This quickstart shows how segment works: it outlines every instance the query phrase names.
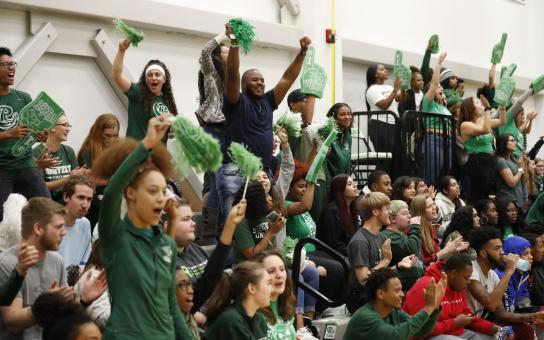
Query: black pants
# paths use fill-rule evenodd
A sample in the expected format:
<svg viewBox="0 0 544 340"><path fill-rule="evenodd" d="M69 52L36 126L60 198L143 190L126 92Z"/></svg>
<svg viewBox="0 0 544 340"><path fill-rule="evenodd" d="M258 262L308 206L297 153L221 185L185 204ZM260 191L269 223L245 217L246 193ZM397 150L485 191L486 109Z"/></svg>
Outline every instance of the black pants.
<svg viewBox="0 0 544 340"><path fill-rule="evenodd" d="M8 197L12 193L20 193L28 199L39 196L48 198L52 198L40 171L36 168L26 168L22 169L12 170L0 169L0 218L3 218L3 206Z"/></svg>
<svg viewBox="0 0 544 340"><path fill-rule="evenodd" d="M377 162L376 168L387 172L393 178L397 176L400 172L400 163L396 158L400 153L400 131L397 125L391 124L375 119L370 119L368 125L368 135L373 145L376 152L388 152L392 154L392 158L387 159L383 159Z"/></svg>
<svg viewBox="0 0 544 340"><path fill-rule="evenodd" d="M470 179L470 187L468 195L470 203L473 204L481 199L488 199L488 197L494 190L496 169L495 171L496 157L491 154L481 153L479 154L470 154L467 162L465 166L466 173Z"/></svg>
<svg viewBox="0 0 544 340"><path fill-rule="evenodd" d="M341 291L344 272L341 263L333 259L327 253L317 250L308 254L310 260L316 263L316 266L323 266L327 271L327 277L320 277L319 286L319 291L332 300L339 300L343 301L345 298L345 292ZM318 301L316 309L320 312L328 307Z"/></svg>

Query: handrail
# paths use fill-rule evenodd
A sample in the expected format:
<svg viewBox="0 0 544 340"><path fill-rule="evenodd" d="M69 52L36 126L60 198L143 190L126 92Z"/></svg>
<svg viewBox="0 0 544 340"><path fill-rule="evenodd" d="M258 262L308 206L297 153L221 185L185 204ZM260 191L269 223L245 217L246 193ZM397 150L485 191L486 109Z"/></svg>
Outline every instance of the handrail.
<svg viewBox="0 0 544 340"><path fill-rule="evenodd" d="M344 272L343 284L340 292L347 292L350 278L350 269L348 264L344 257L332 248L320 240L313 238L303 238L296 244L294 251L292 269L292 281L295 295L298 287L311 295L315 298L331 306L339 306L346 302L342 300L336 301L332 300L306 283L299 281L300 272L301 252L302 249L305 244L313 244L316 248L324 251L338 261L342 265Z"/></svg>

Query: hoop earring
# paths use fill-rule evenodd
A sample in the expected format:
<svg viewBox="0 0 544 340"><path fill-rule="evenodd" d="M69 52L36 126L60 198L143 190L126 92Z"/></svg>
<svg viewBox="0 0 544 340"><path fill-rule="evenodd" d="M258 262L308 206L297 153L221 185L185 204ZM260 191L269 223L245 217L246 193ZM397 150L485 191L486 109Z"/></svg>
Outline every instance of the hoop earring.
<svg viewBox="0 0 544 340"><path fill-rule="evenodd" d="M487 225L489 221L487 217L485 216L481 216L480 219L480 224L483 225Z"/></svg>

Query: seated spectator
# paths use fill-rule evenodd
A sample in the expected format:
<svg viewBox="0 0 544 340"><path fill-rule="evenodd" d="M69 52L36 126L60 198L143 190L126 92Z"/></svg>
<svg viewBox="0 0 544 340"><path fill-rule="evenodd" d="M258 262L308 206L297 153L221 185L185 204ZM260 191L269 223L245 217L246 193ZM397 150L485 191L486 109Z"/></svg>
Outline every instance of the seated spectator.
<svg viewBox="0 0 544 340"><path fill-rule="evenodd" d="M401 200L405 202L409 205L412 200L416 195L416 190L415 183L413 178L408 176L401 176L396 179L393 184L392 189L391 199L396 200Z"/></svg>
<svg viewBox="0 0 544 340"><path fill-rule="evenodd" d="M420 221L422 238L421 247L421 256L424 264L427 266L434 262L447 259L453 252L465 250L468 246L468 242L463 242L461 236L447 243L443 249L440 249L437 234L436 227L433 226L432 222L436 217L436 208L432 199L424 195L417 195L412 201L410 205L410 213L412 217L420 216Z"/></svg>
<svg viewBox="0 0 544 340"><path fill-rule="evenodd" d="M351 282L351 290L346 304L349 311L353 314L356 310L364 305L368 300L365 287L368 277L372 271L389 267L392 257L391 244L391 240L386 238L380 231L381 228L390 224L390 199L384 194L377 192L366 195L361 201L361 204L359 209L363 218L363 224L354 234L349 243L347 249L349 261L352 269ZM392 269L399 271L412 267L418 259L413 253L401 259Z"/></svg>
<svg viewBox="0 0 544 340"><path fill-rule="evenodd" d="M203 315L198 311L212 294L216 284L220 279L230 253L234 235L236 229L246 214L246 199L242 200L236 205L232 207L220 237L210 257L204 248L195 243L195 231L196 223L192 220L193 212L187 200L182 198L169 201L165 207L167 218L165 225L168 235L176 241L177 251L176 263L177 271L183 272L191 281L193 286L192 313L195 313L200 326L204 325Z"/></svg>
<svg viewBox="0 0 544 340"><path fill-rule="evenodd" d="M412 268L408 268L398 271L399 278L401 281L404 292L409 290L413 285L424 273L424 266L422 261L420 252L421 242L421 236L420 217L411 217L408 206L405 201L397 200L393 200L390 205L391 213L390 218L391 224L380 232L387 238L391 240L392 259L390 265L393 266L397 265L404 257L414 255L417 257L417 262Z"/></svg>
<svg viewBox="0 0 544 340"><path fill-rule="evenodd" d="M497 182L496 184L497 190L496 194L498 199L503 198L508 198L514 200L518 208L522 208L524 201L522 185L522 178L525 171L526 156L522 156L515 162L512 157L516 146L514 138L510 135L499 135L496 141L497 149L496 153L498 158L495 168L497 172Z"/></svg>
<svg viewBox="0 0 544 340"><path fill-rule="evenodd" d="M67 141L68 135L72 127L68 120L67 116L63 113L59 118L53 129L52 129L46 142L38 145L32 150L34 158L37 158L44 154L46 154L56 162L49 167L40 169L42 175L51 194L52 199L63 205L63 198L62 191L63 187L71 177L76 176L86 175L88 171L85 166L78 166L78 162L74 150L69 146L61 143Z"/></svg>
<svg viewBox="0 0 544 340"><path fill-rule="evenodd" d="M460 197L460 188L456 179L452 176L447 175L438 179L437 186L438 192L435 198L435 202L438 214L438 223L440 223L437 236L442 237L449 224L453 214L456 210L465 205L464 201Z"/></svg>
<svg viewBox="0 0 544 340"><path fill-rule="evenodd" d="M540 306L544 306L544 267L543 263L544 251L544 227L540 225L532 225L527 227L521 235L524 238L530 241L532 250L533 262L531 267L529 285L530 299L533 305Z"/></svg>
<svg viewBox="0 0 544 340"><path fill-rule="evenodd" d="M118 141L120 125L118 118L114 114L106 113L97 117L82 145L77 156L79 165L88 169L92 169L94 162L100 155L104 151ZM92 170L88 173L95 183L96 188L87 217L89 219L93 232L97 222L100 209L100 204L104 189L107 183L107 180L95 178Z"/></svg>
<svg viewBox="0 0 544 340"><path fill-rule="evenodd" d="M74 295L72 288L67 287L66 274L61 256L56 252L64 235L64 223L65 207L49 199L43 198L32 198L22 210L22 232L23 242L37 248L41 265L32 267L28 270L24 280L21 292L8 307L0 307L0 314L4 322L0 331L1 338L16 338L17 334L24 333L25 339L41 339L42 333L41 327L37 326L30 309L41 292L50 291L57 293L68 299L73 299ZM0 284L5 283L16 266L19 246L17 245L5 251L0 254Z"/></svg>
<svg viewBox="0 0 544 340"><path fill-rule="evenodd" d="M91 230L89 221L85 216L89 210L94 191L94 184L88 177L80 176L75 176L70 178L64 186L63 193L66 209L64 230L65 228L65 234L58 250L63 259L68 276L68 282L71 287L75 284L86 265L91 252Z"/></svg>
<svg viewBox="0 0 544 340"><path fill-rule="evenodd" d="M272 340L295 340L297 336L294 323L296 300L290 278L285 261L278 252L272 251L259 254L256 260L263 265L269 274L272 287L269 306L262 308L262 313L266 316L268 328L267 339ZM297 328L302 326L297 321Z"/></svg>
<svg viewBox="0 0 544 340"><path fill-rule="evenodd" d="M437 284L431 278L424 292L424 308L412 317L401 309L402 300L404 296L401 283L396 273L388 268L380 268L369 275L367 282L367 287L370 302L365 305L354 313L349 322L343 340L362 339L408 339L414 336L424 336L430 334L434 328L441 310L440 305L446 289L446 279Z"/></svg>
<svg viewBox="0 0 544 340"><path fill-rule="evenodd" d="M416 191L416 195L428 195L435 200L435 196L437 195L437 191L433 185L428 186L424 179L416 177L414 177L413 180L415 184Z"/></svg>
<svg viewBox="0 0 544 340"><path fill-rule="evenodd" d="M440 303L442 307L438 317L438 320L429 338L433 340L450 339L450 338L443 335L452 336L451 339L481 339L491 340L494 339L493 335L498 332L500 327L486 320L472 316L473 312L467 304L466 292L469 280L473 270L470 258L466 254L456 253L447 259L446 262L439 261L428 268L424 276L407 293L403 303L403 308L408 314L413 315L420 311L424 306L424 291L431 278L440 283L445 272L445 278L447 278L447 285L445 294Z"/></svg>
<svg viewBox="0 0 544 340"><path fill-rule="evenodd" d="M470 308L476 312L476 316L485 318L496 323L510 325L514 328L514 333L517 339L534 339L534 331L531 325L527 323L536 319L539 314L532 313L520 314L506 311L503 305L502 300L507 288L511 277L514 273L516 269L516 263L520 256L513 254L507 254L504 265L503 258L505 255L502 246L502 242L499 234L495 228L489 227L484 227L471 231L469 237L470 243L477 253L477 259L473 263L473 271L470 279L468 299ZM504 268L504 277L500 278L493 269L498 268Z"/></svg>
<svg viewBox="0 0 544 340"><path fill-rule="evenodd" d="M193 284L191 279L183 270L179 269L176 272L176 297L180 310L182 313L189 329L189 330L193 336L194 340L201 340L197 321L193 315L192 311L194 304L194 295Z"/></svg>
<svg viewBox="0 0 544 340"><path fill-rule="evenodd" d="M349 175L343 174L335 177L331 182L329 201L326 205L317 228L317 238L319 239L341 254L347 257L347 245L353 235L359 226L359 218L355 200L358 196L358 191L356 183Z"/></svg>
<svg viewBox="0 0 544 340"><path fill-rule="evenodd" d="M541 194L533 204L529 210L526 216L525 220L526 224L533 224L535 223L544 225L544 194Z"/></svg>
<svg viewBox="0 0 544 340"><path fill-rule="evenodd" d="M43 327L43 336L38 339L47 340L66 340L89 339L102 339L102 335L100 330L93 320L86 315L82 306L72 301L67 300L60 295L51 292L47 292L40 295L32 306L31 310L37 324Z"/></svg>
<svg viewBox="0 0 544 340"><path fill-rule="evenodd" d="M463 240L468 240L469 235L471 230L480 228L480 218L479 218L476 210L471 206L465 206L458 209L453 215L450 223L443 236L442 246L444 247L449 242L461 236ZM476 259L476 251L470 247L462 252L467 254L472 262Z"/></svg>
<svg viewBox="0 0 544 340"><path fill-rule="evenodd" d="M498 217L497 228L499 229L501 238L503 241L507 238L513 235L518 235L524 227L525 225L524 221L520 218L517 217L520 216L518 208L514 200L505 197L496 201L496 205Z"/></svg>
<svg viewBox="0 0 544 340"><path fill-rule="evenodd" d="M487 199L483 199L478 201L474 204L474 207L478 213L480 220L480 224L482 227L486 226L490 226L494 227L497 226L498 220L498 215L496 207L494 201Z"/></svg>
<svg viewBox="0 0 544 340"><path fill-rule="evenodd" d="M516 269L510 278L503 301L506 311L512 312L527 309L532 306L529 294L529 285L528 280L533 260L531 245L529 241L522 237L513 235L505 240L503 246L503 251L507 254L515 254L519 256L519 259L516 265ZM494 269L500 279L504 274L505 268L498 267Z"/></svg>
<svg viewBox="0 0 544 340"><path fill-rule="evenodd" d="M494 138L491 130L506 123L505 108L499 105L500 118L490 118L491 107L484 97L480 95L480 99L472 97L467 98L462 102L460 112L460 118L458 122L458 134L463 142L466 150L469 154L467 163L465 165L466 174L469 176L471 181L470 190L467 194L468 201L473 203L481 199L486 199L493 190L493 184L495 176L495 162L493 143ZM485 112L481 115L482 110Z"/></svg>
<svg viewBox="0 0 544 340"><path fill-rule="evenodd" d="M35 265L39 260L39 254L35 246L26 244L23 241L19 246L17 263L12 272L6 280L0 287L0 306L7 306L11 305L14 299L15 299L21 288L28 269Z"/></svg>
<svg viewBox="0 0 544 340"><path fill-rule="evenodd" d="M209 301L206 312L208 327L205 338L209 340L230 339L245 340L266 339L268 330L266 318L260 310L270 305L272 289L270 276L263 265L257 262L244 261L235 266L231 275L225 274L217 286Z"/></svg>
<svg viewBox="0 0 544 340"><path fill-rule="evenodd" d="M392 183L390 176L386 172L382 170L375 170L369 174L367 178L367 182L366 186L362 190L364 195L365 195L371 192L381 192L390 197L392 193L392 187L391 183Z"/></svg>

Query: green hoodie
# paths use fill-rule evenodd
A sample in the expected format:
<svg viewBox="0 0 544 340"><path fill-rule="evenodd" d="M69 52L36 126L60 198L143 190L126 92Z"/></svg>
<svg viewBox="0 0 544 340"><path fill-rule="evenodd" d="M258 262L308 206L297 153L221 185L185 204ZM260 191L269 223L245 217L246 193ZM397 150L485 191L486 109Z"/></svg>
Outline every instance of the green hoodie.
<svg viewBox="0 0 544 340"><path fill-rule="evenodd" d="M161 339L193 339L177 303L175 292L176 244L165 235L161 226L155 226L146 229L136 228L127 216L122 221L119 217L123 193L125 189L137 173L139 165L146 161L151 153L140 143L115 172L104 191L99 220L99 233L102 247L103 261L105 266L111 301L111 315L104 333L104 340L131 339L148 340Z"/></svg>
<svg viewBox="0 0 544 340"><path fill-rule="evenodd" d="M267 340L267 325L265 316L260 312L258 310L252 318L248 316L242 304L235 304L227 308L211 323L206 333L205 339L210 340L220 340L224 339L241 340Z"/></svg>
<svg viewBox="0 0 544 340"><path fill-rule="evenodd" d="M416 336L423 336L432 332L439 315L441 308L435 310L430 316L423 310L412 316L406 313L399 308L394 308L386 318L382 318L374 309L372 303L368 303L360 308L354 313L349 322L343 340L370 339L386 339L407 340L411 337Z"/></svg>

